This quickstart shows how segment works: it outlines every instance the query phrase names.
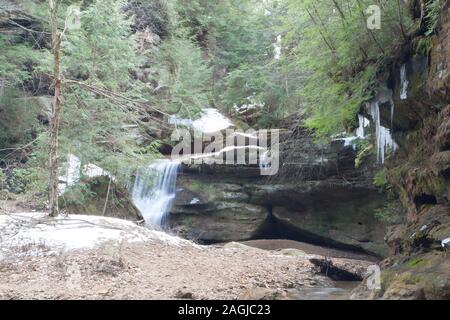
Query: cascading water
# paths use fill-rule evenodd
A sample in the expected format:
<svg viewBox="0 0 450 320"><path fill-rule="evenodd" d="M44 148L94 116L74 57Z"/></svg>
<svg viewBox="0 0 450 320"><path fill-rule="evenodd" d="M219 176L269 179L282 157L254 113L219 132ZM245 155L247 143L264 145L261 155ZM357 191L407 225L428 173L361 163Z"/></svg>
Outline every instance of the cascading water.
<svg viewBox="0 0 450 320"><path fill-rule="evenodd" d="M140 211L146 222L146 226L162 226L166 216L171 207L176 194L176 181L178 170L181 163L167 160L160 160L139 171L136 177L132 193L133 202Z"/></svg>
<svg viewBox="0 0 450 320"><path fill-rule="evenodd" d="M406 100L408 96L408 88L409 82L407 78L407 71L405 63L401 68L400 73L400 80L401 84L400 99L402 100Z"/></svg>

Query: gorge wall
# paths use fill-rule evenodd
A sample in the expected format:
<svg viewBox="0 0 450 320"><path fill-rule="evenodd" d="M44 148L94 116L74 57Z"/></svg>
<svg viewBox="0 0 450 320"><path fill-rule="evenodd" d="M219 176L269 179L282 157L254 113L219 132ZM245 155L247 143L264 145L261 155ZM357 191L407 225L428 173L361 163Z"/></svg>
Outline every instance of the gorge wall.
<svg viewBox="0 0 450 320"><path fill-rule="evenodd" d="M362 286L355 292L354 297L391 299L395 298L410 299L450 299L450 260L447 253L450 234L450 209L449 200L450 192L450 98L449 94L450 82L449 76L450 54L450 2L445 0L442 4L438 32L432 39L431 53L425 57L414 54L412 48L420 39L414 38L405 47L403 52L387 73L389 83L394 92L396 109L393 120L394 136L399 145L399 149L396 155L386 163L387 182L395 191L395 196L402 204L405 222L390 226L385 239L391 250L391 257L382 262L382 276L381 289L369 292ZM406 67L406 71L409 84L407 99L400 99L401 84L400 79L402 65Z"/></svg>

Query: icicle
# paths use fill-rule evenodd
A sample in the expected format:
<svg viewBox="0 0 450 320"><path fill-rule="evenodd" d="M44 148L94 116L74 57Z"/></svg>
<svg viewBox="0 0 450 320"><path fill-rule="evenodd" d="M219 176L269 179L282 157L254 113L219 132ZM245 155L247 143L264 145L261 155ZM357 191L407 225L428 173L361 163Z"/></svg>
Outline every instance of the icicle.
<svg viewBox="0 0 450 320"><path fill-rule="evenodd" d="M388 150L395 151L398 149L398 145L393 139L390 129L386 128L381 125L380 111L378 102L366 103L366 107L373 120L375 124L375 130L377 150L377 159L379 163L385 163L385 155ZM391 103L391 123L393 120L393 112L394 108L393 103Z"/></svg>
<svg viewBox="0 0 450 320"><path fill-rule="evenodd" d="M359 125L356 131L356 136L360 138L365 138L365 128L369 126L370 126L370 120L365 117L361 114L358 114L358 119Z"/></svg>

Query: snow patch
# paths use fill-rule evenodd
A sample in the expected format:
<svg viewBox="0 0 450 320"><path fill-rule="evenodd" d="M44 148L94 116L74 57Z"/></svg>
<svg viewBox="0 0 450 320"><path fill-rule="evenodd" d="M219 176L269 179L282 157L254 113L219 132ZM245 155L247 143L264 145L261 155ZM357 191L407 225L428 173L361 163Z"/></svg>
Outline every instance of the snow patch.
<svg viewBox="0 0 450 320"><path fill-rule="evenodd" d="M353 137L348 137L340 139L344 141L344 147L348 147L350 146L354 149L352 150L356 150L356 146L355 141L356 141L360 138L357 136L351 136Z"/></svg>
<svg viewBox="0 0 450 320"><path fill-rule="evenodd" d="M60 182L59 185L59 194L61 195L65 193L67 188L74 185L78 183L81 175L91 178L102 176L110 177L115 182L115 178L109 172L98 166L90 163L85 165L81 168L81 160L76 156L70 153L67 158L66 169L64 175L59 177Z"/></svg>
<svg viewBox="0 0 450 320"><path fill-rule="evenodd" d="M76 215L60 216L56 218L49 218L46 213L23 213L21 214L0 215L0 258L5 258L14 248L38 245L46 248L51 251L65 251L81 249L90 249L107 242L113 242L113 245L117 245L123 242L133 243L146 242L157 242L176 246L195 245L189 241L179 238L157 230L153 230L141 227L132 222L114 218L106 217L82 215Z"/></svg>
<svg viewBox="0 0 450 320"><path fill-rule="evenodd" d="M196 198L193 198L190 202L191 205L194 205L199 203L200 201L200 199L199 199L195 197Z"/></svg>
<svg viewBox="0 0 450 320"><path fill-rule="evenodd" d="M446 248L450 242L450 237L448 238L447 238L441 241L441 244L443 248Z"/></svg>
<svg viewBox="0 0 450 320"><path fill-rule="evenodd" d="M191 127L201 132L208 133L218 132L233 126L233 123L227 118L220 113L217 109L211 108L206 108L202 110L201 116L198 120L185 119L181 118L176 115L170 117L169 122L170 124L186 126L187 127Z"/></svg>

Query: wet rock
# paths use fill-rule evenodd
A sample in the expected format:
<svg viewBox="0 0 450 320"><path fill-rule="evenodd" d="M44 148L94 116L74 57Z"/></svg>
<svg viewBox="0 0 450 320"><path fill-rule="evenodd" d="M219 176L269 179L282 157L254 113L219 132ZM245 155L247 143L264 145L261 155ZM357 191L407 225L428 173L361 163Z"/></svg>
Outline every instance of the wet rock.
<svg viewBox="0 0 450 320"><path fill-rule="evenodd" d="M194 296L195 295L191 292L180 290L175 294L174 298L178 299L182 299L191 300L195 299Z"/></svg>
<svg viewBox="0 0 450 320"><path fill-rule="evenodd" d="M354 293L354 298L362 299L450 299L450 260L446 251L442 247L442 242L450 233L450 208L444 205L428 206L422 210L420 215L415 221L403 226L395 226L391 228L386 238L395 255L384 261L380 265L382 269L381 278L381 290L375 292L368 289L364 286L360 286Z"/></svg>
<svg viewBox="0 0 450 320"><path fill-rule="evenodd" d="M391 253L393 254L397 254L402 252L402 244L406 230L406 227L403 225L396 225L392 226L389 226L388 229L387 233L384 239L385 239L386 244L391 248Z"/></svg>
<svg viewBox="0 0 450 320"><path fill-rule="evenodd" d="M361 270L355 269L353 264L348 265L344 264L340 266L336 265L332 260L316 258L309 259L309 261L318 267L318 272L330 278L335 281L362 281L363 277L361 274Z"/></svg>

